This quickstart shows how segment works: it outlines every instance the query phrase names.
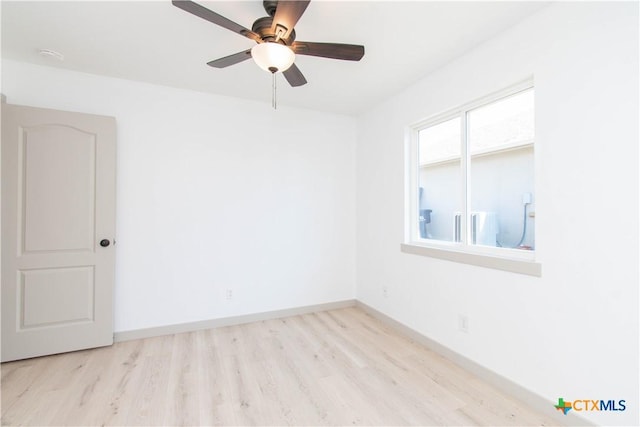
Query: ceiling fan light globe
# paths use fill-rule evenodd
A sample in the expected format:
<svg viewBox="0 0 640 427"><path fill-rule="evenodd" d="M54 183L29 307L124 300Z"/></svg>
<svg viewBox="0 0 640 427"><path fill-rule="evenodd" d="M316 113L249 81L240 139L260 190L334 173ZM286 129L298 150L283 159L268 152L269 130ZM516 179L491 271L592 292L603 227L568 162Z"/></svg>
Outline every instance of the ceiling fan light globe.
<svg viewBox="0 0 640 427"><path fill-rule="evenodd" d="M258 44L251 49L251 56L257 65L264 70L272 73L275 72L282 72L291 67L295 60L295 54L291 49L284 45L273 42L266 42L264 43Z"/></svg>

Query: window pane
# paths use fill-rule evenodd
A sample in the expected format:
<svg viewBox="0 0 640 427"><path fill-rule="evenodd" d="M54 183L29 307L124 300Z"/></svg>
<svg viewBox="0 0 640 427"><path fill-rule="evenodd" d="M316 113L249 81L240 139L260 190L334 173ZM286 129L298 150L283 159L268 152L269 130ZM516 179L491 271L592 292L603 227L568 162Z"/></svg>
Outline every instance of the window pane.
<svg viewBox="0 0 640 427"><path fill-rule="evenodd" d="M456 213L460 221L462 181L460 161L461 127L460 117L424 129L419 132L419 144L418 148L419 156L419 229L421 238L445 241L457 241L454 226L456 222Z"/></svg>
<svg viewBox="0 0 640 427"><path fill-rule="evenodd" d="M526 249L534 249L534 219L528 215L533 212L534 180L534 157L533 153L534 123L534 105L533 90L531 89L471 111L467 115L469 144L471 157L469 187L470 196L469 231L469 244Z"/></svg>

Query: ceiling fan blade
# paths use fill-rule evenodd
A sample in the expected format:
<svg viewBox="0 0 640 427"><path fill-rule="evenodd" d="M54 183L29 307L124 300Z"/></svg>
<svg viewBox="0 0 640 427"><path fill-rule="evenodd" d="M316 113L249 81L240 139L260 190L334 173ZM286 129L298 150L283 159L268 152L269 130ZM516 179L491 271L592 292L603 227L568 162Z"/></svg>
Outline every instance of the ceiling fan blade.
<svg viewBox="0 0 640 427"><path fill-rule="evenodd" d="M302 86L307 83L307 82L304 76L294 63L291 67L284 71L283 74L286 79L292 87Z"/></svg>
<svg viewBox="0 0 640 427"><path fill-rule="evenodd" d="M286 39L290 34L296 24L306 9L310 1L311 0L280 0L277 4L276 11L273 20L272 29L277 36L278 34L278 26L284 27L285 33L280 34L280 38Z"/></svg>
<svg viewBox="0 0 640 427"><path fill-rule="evenodd" d="M291 47L296 54L323 57L344 60L358 61L364 56L364 46L358 45L331 43L301 42L295 41Z"/></svg>
<svg viewBox="0 0 640 427"><path fill-rule="evenodd" d="M241 62L247 59L251 58L251 49L244 51L240 52L221 58L208 62L207 65L217 68L224 68Z"/></svg>
<svg viewBox="0 0 640 427"><path fill-rule="evenodd" d="M183 10L222 27L260 43L262 41L259 35L248 29L232 21L227 18L212 11L190 0L172 0L173 5Z"/></svg>

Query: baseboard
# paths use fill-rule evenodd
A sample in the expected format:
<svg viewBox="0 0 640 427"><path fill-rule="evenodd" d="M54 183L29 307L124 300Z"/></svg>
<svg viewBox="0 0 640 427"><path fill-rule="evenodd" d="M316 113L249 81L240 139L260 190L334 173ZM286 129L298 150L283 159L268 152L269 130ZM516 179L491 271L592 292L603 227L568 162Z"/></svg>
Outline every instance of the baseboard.
<svg viewBox="0 0 640 427"><path fill-rule="evenodd" d="M160 326L156 327L118 332L114 332L114 342L119 342L174 334L221 327L229 326L293 316L310 313L331 310L355 306L356 300L344 300L334 302L265 312L215 319Z"/></svg>
<svg viewBox="0 0 640 427"><path fill-rule="evenodd" d="M439 343L429 338L358 300L354 304L364 311L392 328L399 333L426 347L444 357L477 376L506 394L527 404L529 406L545 414L561 425L574 426L593 426L597 425L571 412L565 415L556 410L550 411L553 402L492 371Z"/></svg>

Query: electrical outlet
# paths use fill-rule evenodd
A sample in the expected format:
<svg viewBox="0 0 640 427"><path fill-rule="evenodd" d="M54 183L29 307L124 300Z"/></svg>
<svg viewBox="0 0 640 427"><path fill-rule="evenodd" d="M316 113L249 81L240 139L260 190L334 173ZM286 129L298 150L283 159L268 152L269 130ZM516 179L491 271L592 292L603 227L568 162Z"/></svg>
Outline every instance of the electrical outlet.
<svg viewBox="0 0 640 427"><path fill-rule="evenodd" d="M387 286L382 286L382 294L384 298L388 298L388 290Z"/></svg>
<svg viewBox="0 0 640 427"><path fill-rule="evenodd" d="M226 289L225 294L225 299L228 300L232 300L233 298L233 290L231 289Z"/></svg>
<svg viewBox="0 0 640 427"><path fill-rule="evenodd" d="M468 316L460 314L459 313L458 320L458 327L459 331L466 333L469 333L469 321Z"/></svg>

